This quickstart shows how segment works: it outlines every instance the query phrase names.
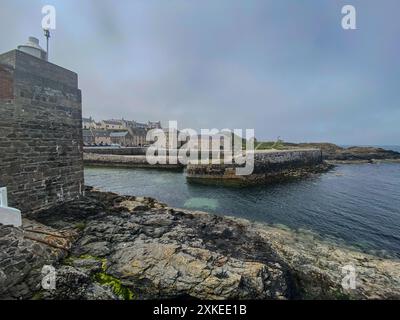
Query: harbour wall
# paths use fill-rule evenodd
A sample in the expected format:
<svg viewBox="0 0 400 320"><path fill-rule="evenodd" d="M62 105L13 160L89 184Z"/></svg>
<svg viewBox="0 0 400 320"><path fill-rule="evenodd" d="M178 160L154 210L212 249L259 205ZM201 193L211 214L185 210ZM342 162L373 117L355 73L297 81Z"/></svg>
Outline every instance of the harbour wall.
<svg viewBox="0 0 400 320"><path fill-rule="evenodd" d="M147 147L125 147L121 148L109 147L84 147L84 153L89 154L95 154L116 155L146 155Z"/></svg>
<svg viewBox="0 0 400 320"><path fill-rule="evenodd" d="M112 167L135 168L143 168L162 169L183 170L183 165L179 164L180 163L174 164L170 163L162 164L152 164L148 163L146 156L142 155L124 155L106 154L88 153L84 152L84 161L85 165L94 166L107 166Z"/></svg>
<svg viewBox="0 0 400 320"><path fill-rule="evenodd" d="M274 150L256 151L254 154L254 168L251 174L242 176L236 174L237 164L226 164L222 163L214 164L190 164L186 165L186 176L189 181L198 182L217 180L225 181L259 183L295 177L301 177L314 172L316 173L326 170L329 166L323 162L321 150L317 149L297 149L295 150ZM95 166L123 167L128 168L175 169L183 170L184 165L178 163L154 164L150 164L145 155L122 155L108 154L88 153L84 152L84 161L86 165Z"/></svg>
<svg viewBox="0 0 400 320"><path fill-rule="evenodd" d="M208 180L217 180L247 182L254 183L271 181L295 177L300 177L310 173L319 171L325 168L322 156L321 150L317 149L299 149L295 150L274 150L258 151L254 152L254 168L251 174L247 175L237 175L236 170L239 166L235 164L188 164L186 171L187 178L192 181L196 181L200 182Z"/></svg>

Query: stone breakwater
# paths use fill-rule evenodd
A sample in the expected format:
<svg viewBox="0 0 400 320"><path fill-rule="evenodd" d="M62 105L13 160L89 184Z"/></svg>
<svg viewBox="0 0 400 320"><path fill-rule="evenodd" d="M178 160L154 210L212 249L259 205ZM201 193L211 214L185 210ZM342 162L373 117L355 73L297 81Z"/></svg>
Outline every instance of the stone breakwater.
<svg viewBox="0 0 400 320"><path fill-rule="evenodd" d="M114 167L135 168L143 168L162 169L183 170L183 166L180 164L158 164L149 164L145 155L126 155L106 154L88 153L84 153L83 156L84 162L86 165L97 166L110 166Z"/></svg>
<svg viewBox="0 0 400 320"><path fill-rule="evenodd" d="M236 170L239 166L235 164L188 164L186 172L187 177L190 181L201 182L206 182L211 181L216 182L220 181L223 183L260 183L271 182L304 177L314 173L320 173L328 170L332 166L323 162L320 149L298 149L296 150L272 150L258 151L254 152L254 168L251 174L247 175L237 175Z"/></svg>
<svg viewBox="0 0 400 320"><path fill-rule="evenodd" d="M253 299L339 299L347 298L366 299L400 299L400 261L373 256L327 242L310 233L296 232L255 223L245 220L171 208L151 198L142 198L88 190L84 198L33 215L24 220L23 229L0 225L0 299L141 299L162 298ZM41 290L41 269L44 264L54 265L57 273L55 290ZM342 269L343 265L353 265L356 269L356 289L346 289L342 287Z"/></svg>
<svg viewBox="0 0 400 320"><path fill-rule="evenodd" d="M295 150L280 150L258 151L254 153L254 171L250 174L241 176L236 174L237 164L188 164L186 167L186 176L189 182L211 183L236 184L254 184L267 183L297 178L301 178L329 170L333 165L323 162L321 151L317 149L299 149ZM143 155L105 154L94 153L90 152L83 155L84 163L91 166L106 166L132 168L143 168L162 169L183 170L184 166L177 161L177 164L172 163L160 164L150 164L147 157Z"/></svg>

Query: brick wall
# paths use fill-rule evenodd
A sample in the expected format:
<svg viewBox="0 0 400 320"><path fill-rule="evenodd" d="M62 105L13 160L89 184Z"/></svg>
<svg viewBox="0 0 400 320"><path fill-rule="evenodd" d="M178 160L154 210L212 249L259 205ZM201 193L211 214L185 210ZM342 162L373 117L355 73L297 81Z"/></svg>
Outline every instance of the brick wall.
<svg viewBox="0 0 400 320"><path fill-rule="evenodd" d="M77 74L66 69L16 50L0 55L0 186L8 187L9 205L21 209L23 213L30 212L49 207L61 202L77 198L83 188L82 127L81 93L78 87Z"/></svg>
<svg viewBox="0 0 400 320"><path fill-rule="evenodd" d="M13 89L13 80L11 71L9 68L0 66L0 99L13 99L14 94Z"/></svg>

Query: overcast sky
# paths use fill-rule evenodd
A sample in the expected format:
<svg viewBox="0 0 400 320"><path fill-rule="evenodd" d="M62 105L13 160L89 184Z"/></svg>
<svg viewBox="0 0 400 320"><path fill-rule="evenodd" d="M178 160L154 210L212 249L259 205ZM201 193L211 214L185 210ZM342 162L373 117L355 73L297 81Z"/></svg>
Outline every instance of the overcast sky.
<svg viewBox="0 0 400 320"><path fill-rule="evenodd" d="M41 9L44 4L53 4L57 10L57 28L53 33L50 48L50 58L52 62L77 72L83 97L83 114L97 119L112 118L134 119L139 121L160 120L165 124L169 120L177 120L180 128L255 128L256 138L274 140L279 136L286 141L327 141L343 144L400 144L400 1L396 0L172 0L139 0L135 1L87 0L49 1L31 0L1 0L0 30L1 34L0 52L8 51L25 42L29 35L37 36L45 48L45 43L41 28ZM357 30L343 30L341 26L341 9L344 4L353 4L357 11Z"/></svg>

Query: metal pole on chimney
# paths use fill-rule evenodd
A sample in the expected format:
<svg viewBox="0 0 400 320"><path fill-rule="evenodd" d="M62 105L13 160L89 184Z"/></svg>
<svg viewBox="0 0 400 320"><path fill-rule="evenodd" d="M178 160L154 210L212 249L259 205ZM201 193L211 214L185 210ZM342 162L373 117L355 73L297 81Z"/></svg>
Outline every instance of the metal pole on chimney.
<svg viewBox="0 0 400 320"><path fill-rule="evenodd" d="M49 29L44 29L44 34L46 38L46 46L47 58L47 62L49 59L49 43L50 33Z"/></svg>

